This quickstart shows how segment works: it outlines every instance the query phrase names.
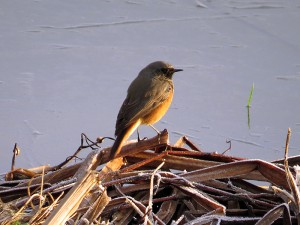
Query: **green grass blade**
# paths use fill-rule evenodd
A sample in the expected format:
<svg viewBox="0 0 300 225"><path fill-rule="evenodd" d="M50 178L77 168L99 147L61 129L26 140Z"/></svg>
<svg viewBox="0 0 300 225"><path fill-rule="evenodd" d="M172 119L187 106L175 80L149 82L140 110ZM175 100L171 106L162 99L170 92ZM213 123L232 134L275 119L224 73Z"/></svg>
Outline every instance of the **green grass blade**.
<svg viewBox="0 0 300 225"><path fill-rule="evenodd" d="M253 82L252 87L250 91L250 95L249 95L247 107L249 107L247 108L251 107L251 103L254 89L254 84Z"/></svg>

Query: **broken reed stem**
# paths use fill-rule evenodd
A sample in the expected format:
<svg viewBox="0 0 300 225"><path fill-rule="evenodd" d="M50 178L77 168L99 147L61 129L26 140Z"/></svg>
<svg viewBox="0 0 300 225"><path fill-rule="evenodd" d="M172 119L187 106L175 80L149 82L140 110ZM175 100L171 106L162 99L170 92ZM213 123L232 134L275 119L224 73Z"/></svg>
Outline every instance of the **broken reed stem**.
<svg viewBox="0 0 300 225"><path fill-rule="evenodd" d="M295 180L289 168L288 161L288 153L290 140L291 134L291 130L289 127L286 140L285 151L284 163L287 179L289 185L292 193L293 198L292 200L295 205L297 212L295 212L296 215L298 219L298 223L300 223L300 193Z"/></svg>
<svg viewBox="0 0 300 225"><path fill-rule="evenodd" d="M290 140L291 133L291 129L289 127L288 130L286 141L285 150L285 154L284 158L286 163L288 163L288 152Z"/></svg>
<svg viewBox="0 0 300 225"><path fill-rule="evenodd" d="M44 199L42 198L44 197L39 194L33 194L21 208L14 214L12 218L10 218L10 220L3 223L0 225L10 225L12 221L15 221L19 216L26 208L28 205L29 204L31 203L34 198L37 198L35 197L42 199L40 198Z"/></svg>
<svg viewBox="0 0 300 225"><path fill-rule="evenodd" d="M99 184L99 183L108 172L118 170L123 164L123 158L118 158L113 160L106 164L106 165L98 174L95 170L99 164L99 159L103 154L103 152L95 153L97 152L91 152L88 156L75 175L78 180L76 183L64 198L60 204L48 218L47 217L46 224L49 225L64 224L68 219L77 209L85 196L94 186Z"/></svg>
<svg viewBox="0 0 300 225"><path fill-rule="evenodd" d="M93 171L89 171L83 179L76 183L74 186L62 200L58 207L53 211L47 219L45 223L49 225L64 224L77 209L83 198L84 198L85 194L89 192L97 181L95 174Z"/></svg>
<svg viewBox="0 0 300 225"><path fill-rule="evenodd" d="M106 206L111 200L110 196L109 198L105 189L101 186L98 188L104 190L100 194L97 199L89 208L79 221L77 225L84 225L86 224L85 220L87 219L90 222L92 222L99 217L102 212Z"/></svg>
<svg viewBox="0 0 300 225"><path fill-rule="evenodd" d="M43 196L43 192L44 180L44 168L43 166L42 176L41 174L42 178L41 186L40 191L40 195ZM43 206L42 201L40 198L39 208L42 208L42 204Z"/></svg>
<svg viewBox="0 0 300 225"><path fill-rule="evenodd" d="M62 200L60 204L50 215L46 220L46 224L51 225L60 224L64 224L74 212L75 212L84 196L93 186L95 184L98 182L96 178L94 170L87 170L92 166L92 162L96 161L97 156L96 152L91 152L86 159L85 162L91 162L89 166L83 163L76 174L75 174L78 180L72 188L68 193Z"/></svg>
<svg viewBox="0 0 300 225"><path fill-rule="evenodd" d="M153 198L154 188L154 178L158 171L159 170L161 169L164 164L164 162L162 162L153 172L151 176L150 183L149 198L149 202L147 207L146 210L147 211L146 216L145 218L149 216L149 214L152 215ZM151 219L153 219L152 217Z"/></svg>
<svg viewBox="0 0 300 225"><path fill-rule="evenodd" d="M163 130L160 135L155 136L152 138L148 139L144 141L137 142L125 144L122 148L121 152L116 156L118 157L132 155L134 155L145 150L157 148L162 146L166 146L169 142L169 137L168 132L167 130ZM109 155L107 154L107 159Z"/></svg>
<svg viewBox="0 0 300 225"><path fill-rule="evenodd" d="M145 206L130 196L126 196L120 189L118 186L115 186L116 190L125 198L125 202L130 205L131 205L131 206L140 216L141 217L145 217L146 224L152 225L152 223L148 218L148 217L145 216L146 215L146 210ZM145 214L144 212L143 214L143 212L140 208L144 209Z"/></svg>
<svg viewBox="0 0 300 225"><path fill-rule="evenodd" d="M15 170L14 169L16 157L19 153L19 149L17 145L17 143L15 143L13 150L13 156L12 160L11 171Z"/></svg>
<svg viewBox="0 0 300 225"><path fill-rule="evenodd" d="M121 224L130 224L134 221L140 224L177 224L184 219L186 223L197 223L204 219L211 223L213 217L221 221L246 221L251 218L241 216L245 209L234 203L243 202L252 209L253 214L257 217L252 221L259 220L261 224L266 224L269 214L274 219L278 218L286 220L290 215L289 211L282 214L282 209L275 208L284 202L289 203L289 208L293 210L296 217L291 217L294 225L296 220L300 221L299 210L299 197L298 190L293 187L294 178L289 170L288 161L288 151L291 133L289 128L286 143L286 149L284 163L286 171L274 164L259 160L249 160L212 153L204 153L193 151L195 147L192 143L188 149L181 146L188 145L183 137L177 142L177 146L168 145L168 136L157 136L145 141L130 143L123 146L120 156L125 155L130 165L128 169L119 170L123 164L123 158L119 157L109 162L97 173L96 168L105 163L109 154L110 148L106 148L97 153L93 152L81 163L51 172L44 168L39 173L39 177L29 180L22 180L19 184L0 182L0 196L7 200L4 204L18 205L20 209L12 216L0 216L0 225L24 219L31 224L63 224L67 221L80 225L91 223L115 222ZM243 180L250 177L256 180L263 179L276 185L281 194L276 195L270 190L266 190ZM200 217L191 218L180 216L189 214L196 215L195 211ZM227 205L231 206L227 211L230 215L219 217L226 212ZM292 194L283 197L285 189ZM48 205L44 205L44 197L47 197ZM165 149L169 150L162 153L156 153ZM27 188L29 196L25 197ZM232 185L226 182L231 179ZM237 220L236 214L242 218ZM265 220L261 215L267 215ZM18 196L11 196L14 192ZM65 196L64 191L69 191ZM198 182L204 182L201 186ZM158 171L165 169L169 171Z"/></svg>
<svg viewBox="0 0 300 225"><path fill-rule="evenodd" d="M129 172L145 165L149 164L149 163L157 160L162 158L168 154L167 152L163 152L158 155L141 161L137 163L131 165L122 169L120 172L125 173L125 172Z"/></svg>

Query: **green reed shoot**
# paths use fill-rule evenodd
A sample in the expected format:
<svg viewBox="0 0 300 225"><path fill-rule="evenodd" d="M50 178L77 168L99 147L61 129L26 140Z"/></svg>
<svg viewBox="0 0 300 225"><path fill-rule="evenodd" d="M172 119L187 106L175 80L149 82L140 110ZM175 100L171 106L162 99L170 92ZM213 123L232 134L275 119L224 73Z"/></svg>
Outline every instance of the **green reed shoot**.
<svg viewBox="0 0 300 225"><path fill-rule="evenodd" d="M254 89L254 84L253 82L252 87L250 91L250 95L249 95L247 107L249 107L247 108L251 107L251 103Z"/></svg>

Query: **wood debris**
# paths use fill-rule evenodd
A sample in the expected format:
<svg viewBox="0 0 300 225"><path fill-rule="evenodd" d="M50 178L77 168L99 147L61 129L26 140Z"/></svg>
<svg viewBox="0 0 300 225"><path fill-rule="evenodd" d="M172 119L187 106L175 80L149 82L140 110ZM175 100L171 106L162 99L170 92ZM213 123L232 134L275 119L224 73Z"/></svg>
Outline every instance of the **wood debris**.
<svg viewBox="0 0 300 225"><path fill-rule="evenodd" d="M0 181L0 224L37 224L74 224L78 225L91 224L179 224L254 224L258 225L267 224L299 224L299 185L295 180L297 168L290 167L287 155L290 129L287 141L285 159L274 162L268 162L261 160L251 160L215 153L205 153L185 137L180 138L174 145L169 144L168 132L164 130L161 135L142 141L131 141L124 145L118 158L108 162L110 148L101 148L102 137L94 143L84 135L80 146L74 155L56 167L43 167L31 169L16 169L15 161L16 153L14 153L12 170ZM85 160L79 163L72 164L71 160L83 148L93 149ZM300 155L291 159L291 164L295 165L300 163ZM268 187L260 187L257 181L263 181Z"/></svg>

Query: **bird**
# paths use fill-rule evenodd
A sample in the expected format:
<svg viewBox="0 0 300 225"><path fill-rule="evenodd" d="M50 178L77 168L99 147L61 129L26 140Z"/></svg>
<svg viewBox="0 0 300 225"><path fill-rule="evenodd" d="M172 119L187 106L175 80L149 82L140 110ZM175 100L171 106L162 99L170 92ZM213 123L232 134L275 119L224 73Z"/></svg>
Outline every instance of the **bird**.
<svg viewBox="0 0 300 225"><path fill-rule="evenodd" d="M119 111L116 122L115 129L115 134L116 138L112 147L111 147L109 160L111 160L119 154L124 143L137 128L141 125L148 125L155 129L159 133L152 125L157 122L163 117L170 107L174 93L173 74L180 71L184 71L181 69L176 69L169 63L162 61L156 61L151 63L141 70L136 78L132 82L128 88L126 97Z"/></svg>

